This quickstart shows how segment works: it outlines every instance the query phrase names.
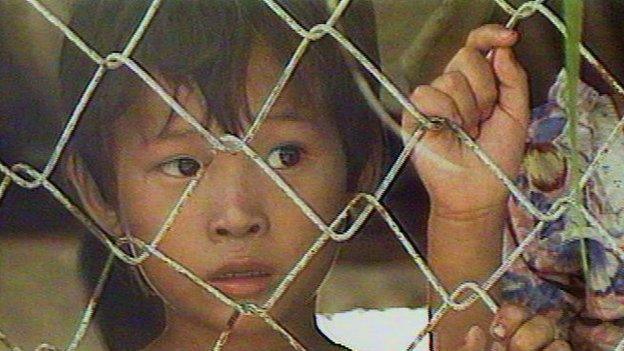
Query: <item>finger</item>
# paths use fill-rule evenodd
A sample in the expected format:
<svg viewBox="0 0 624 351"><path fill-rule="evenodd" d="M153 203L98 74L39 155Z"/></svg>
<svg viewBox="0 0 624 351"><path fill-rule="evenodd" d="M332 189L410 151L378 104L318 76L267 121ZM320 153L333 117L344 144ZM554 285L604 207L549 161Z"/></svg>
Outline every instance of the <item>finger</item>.
<svg viewBox="0 0 624 351"><path fill-rule="evenodd" d="M463 123L458 109L453 99L448 95L429 85L420 85L411 93L410 100L419 112L428 117L439 117L448 119L460 125ZM408 134L412 134L418 124L415 117L411 115L408 111L403 111L402 124L403 128Z"/></svg>
<svg viewBox="0 0 624 351"><path fill-rule="evenodd" d="M434 80L430 85L443 93L444 93L452 98L462 120L462 126L472 138L477 138L479 130L478 125L479 109L478 111L475 95L467 79L462 73L456 71L446 73Z"/></svg>
<svg viewBox="0 0 624 351"><path fill-rule="evenodd" d="M510 351L535 351L539 350L553 342L555 334L554 324L553 321L542 315L537 315L523 324L512 337L509 343L509 347Z"/></svg>
<svg viewBox="0 0 624 351"><path fill-rule="evenodd" d="M486 336L484 332L481 328L477 326L473 326L468 332L464 340L464 344L460 351L485 351L486 343Z"/></svg>
<svg viewBox="0 0 624 351"><path fill-rule="evenodd" d="M517 124L524 127L528 124L529 108L529 91L527 75L525 71L516 59L513 51L509 48L500 48L495 51L493 66L495 75L499 82L499 107L515 120Z"/></svg>
<svg viewBox="0 0 624 351"><path fill-rule="evenodd" d="M462 120L455 102L451 97L431 86L424 85L416 88L410 97L411 101L415 106L419 112L428 117L440 117L454 122L462 127ZM447 128L437 130L430 130L425 133L421 140L414 149L413 156L417 158L432 158L439 159L439 154L462 147L456 135ZM402 125L403 129L408 135L412 135L415 131L418 124L417 119L405 110L402 117Z"/></svg>
<svg viewBox="0 0 624 351"><path fill-rule="evenodd" d="M474 93L479 113L480 119L485 119L490 116L494 105L498 96L498 92L495 78L491 63L476 49L469 47L465 47L460 49L447 66L445 71L459 71L466 77Z"/></svg>
<svg viewBox="0 0 624 351"><path fill-rule="evenodd" d="M490 334L497 340L501 341L509 339L525 321L529 320L530 314L528 310L519 306L509 304L501 307L495 316L490 328Z"/></svg>
<svg viewBox="0 0 624 351"><path fill-rule="evenodd" d="M572 350L570 346L567 342L560 340L556 340L542 350L545 351L570 351Z"/></svg>
<svg viewBox="0 0 624 351"><path fill-rule="evenodd" d="M486 24L470 32L466 42L466 47L471 47L484 52L496 47L508 47L514 45L517 41L519 37L518 33L499 24Z"/></svg>
<svg viewBox="0 0 624 351"><path fill-rule="evenodd" d="M495 74L499 82L498 102L491 117L482 123L479 142L484 151L494 159L502 162L500 165L508 176L515 177L523 154L530 114L529 105L529 93L526 73L515 59L510 48L496 49L493 65Z"/></svg>

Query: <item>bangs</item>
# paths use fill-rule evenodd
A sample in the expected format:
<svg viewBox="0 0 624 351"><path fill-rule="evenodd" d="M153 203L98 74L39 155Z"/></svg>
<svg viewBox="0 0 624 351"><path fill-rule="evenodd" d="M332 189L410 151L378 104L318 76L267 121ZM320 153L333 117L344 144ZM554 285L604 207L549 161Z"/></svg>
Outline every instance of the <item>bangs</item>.
<svg viewBox="0 0 624 351"><path fill-rule="evenodd" d="M249 62L252 46L260 44L267 46L276 64L284 68L303 39L284 21L260 0L169 0L164 1L131 56L133 60L151 74L163 77L170 89L175 91L176 85L190 83L197 86L205 99L209 120L203 116L197 120L208 129L209 125L227 133L240 135L253 118L248 103L246 81L248 68L261 62ZM302 98L319 105L338 129L347 158L349 183L357 187L360 171L381 143L381 125L360 93L343 52L329 35L311 43L288 84L299 92ZM150 88L124 65L103 77L81 118L70 147L81 155L97 184L105 184L114 189L115 181L112 172L101 172L101 165L112 165L112 125L134 103L141 100L142 92ZM100 54L123 51L153 1L149 0L76 0L70 27ZM97 68L96 64L67 39L63 45L60 74L63 102L67 114L71 113ZM375 60L378 56L375 42L374 17L370 11L363 17L356 10L367 7L365 2L355 2L338 24L351 34L350 40ZM323 0L280 0L280 5L305 28L325 22L330 15ZM115 193L103 195L114 203Z"/></svg>
<svg viewBox="0 0 624 351"><path fill-rule="evenodd" d="M247 1L223 0L213 1L191 0L183 1L164 1L131 57L152 75L156 73L164 78L173 89L182 84L196 84L206 101L209 114L220 129L228 133L240 135L253 118L248 105L246 93L246 71L250 63L249 58L252 45L265 44L270 48L273 58L279 66L285 66L301 41L301 37L261 1ZM105 0L94 4L89 1L78 1L74 13L90 13L90 16L73 16L71 26L99 53L121 52L152 2L147 0L120 1L116 0ZM128 106L140 96L141 89L151 89L126 67L122 67L106 74L96 92L85 114L92 118L103 120L108 124L124 113ZM63 81L63 98L68 114L73 108L95 68L94 64L71 43L65 43L62 56L69 59L61 63L61 77L76 76L85 77L83 81L74 79ZM305 71L305 77L296 78L292 84L309 88L319 84L305 84L306 81L314 80L322 73L318 61L323 61L323 55L312 45L307 55L315 58L304 58L295 73L298 77ZM304 25L308 26L326 20L327 13L318 1L316 6L318 11L309 11L310 1L304 1L305 7L296 2L283 3L284 8L296 14L296 18ZM201 123L206 127L207 121Z"/></svg>

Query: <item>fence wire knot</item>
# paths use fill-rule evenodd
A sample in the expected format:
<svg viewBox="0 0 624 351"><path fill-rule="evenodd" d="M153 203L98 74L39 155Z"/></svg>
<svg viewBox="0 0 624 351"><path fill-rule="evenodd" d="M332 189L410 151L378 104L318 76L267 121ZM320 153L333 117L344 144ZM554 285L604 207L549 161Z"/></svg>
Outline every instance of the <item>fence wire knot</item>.
<svg viewBox="0 0 624 351"><path fill-rule="evenodd" d="M513 14L519 18L517 19L524 19L528 18L532 16L538 11L539 5L540 5L545 1L543 0L534 0L532 1L528 1L522 4L517 10L517 11Z"/></svg>
<svg viewBox="0 0 624 351"><path fill-rule="evenodd" d="M105 59L103 63L103 65L106 69L111 70L115 70L122 66L125 58L121 53L116 52L108 55Z"/></svg>

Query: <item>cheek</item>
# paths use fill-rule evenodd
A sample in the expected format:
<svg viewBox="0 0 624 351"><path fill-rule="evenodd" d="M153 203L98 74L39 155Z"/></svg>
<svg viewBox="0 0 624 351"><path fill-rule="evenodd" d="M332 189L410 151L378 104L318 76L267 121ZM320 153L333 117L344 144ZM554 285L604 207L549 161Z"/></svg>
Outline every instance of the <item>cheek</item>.
<svg viewBox="0 0 624 351"><path fill-rule="evenodd" d="M182 193L183 189L178 189L178 187L165 187L157 185L137 173L135 174L127 174L118 180L118 186L120 218L122 224L125 229L130 230L133 235L143 240L152 240L159 230ZM175 222L179 221L178 217Z"/></svg>
<svg viewBox="0 0 624 351"><path fill-rule="evenodd" d="M342 210L347 203L351 194L347 193L346 174L346 168L344 158L342 154L338 154L322 162L305 176L305 178L299 185L301 195L310 205L323 219L327 223L333 220L336 215Z"/></svg>
<svg viewBox="0 0 624 351"><path fill-rule="evenodd" d="M344 207L350 198L346 191L345 172L337 159L333 164L328 163L296 178L287 179L298 194L328 226ZM280 252L287 266L293 266L323 234L316 224L309 219L293 201L280 191L279 199L274 198L270 216L273 220L272 227L274 231L275 249ZM309 268L305 270L304 275L305 279L300 280L306 282L302 288L312 292L325 276L330 266L336 250L334 243L331 239L315 257Z"/></svg>

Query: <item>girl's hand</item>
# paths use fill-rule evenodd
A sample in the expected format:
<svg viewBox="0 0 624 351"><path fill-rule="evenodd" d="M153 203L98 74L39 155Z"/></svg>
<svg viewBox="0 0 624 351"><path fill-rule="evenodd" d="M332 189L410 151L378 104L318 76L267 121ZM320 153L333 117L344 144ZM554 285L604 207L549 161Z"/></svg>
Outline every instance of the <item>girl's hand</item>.
<svg viewBox="0 0 624 351"><path fill-rule="evenodd" d="M555 339L555 326L553 321L545 316L537 315L529 318L530 314L527 310L521 307L512 305L506 305L500 308L493 321L490 332L493 339L495 340L490 349L486 349L486 334L478 327L472 328L466 337L464 346L459 351L484 351L488 350L497 351L531 351L535 350L552 351L571 351L571 347L567 342Z"/></svg>
<svg viewBox="0 0 624 351"><path fill-rule="evenodd" d="M411 101L424 115L441 117L459 124L511 179L515 178L522 159L529 116L529 95L526 74L515 58L511 48L517 41L518 34L499 25L486 25L471 32L464 47L453 58L441 76L428 85L418 86L411 95ZM448 129L428 131L416 147L412 159L431 197L431 215L449 219L468 220L486 215L492 210L502 208L508 195L508 190L484 163ZM405 130L411 134L418 123L404 112L402 124ZM491 49L495 50L491 62L484 56Z"/></svg>

